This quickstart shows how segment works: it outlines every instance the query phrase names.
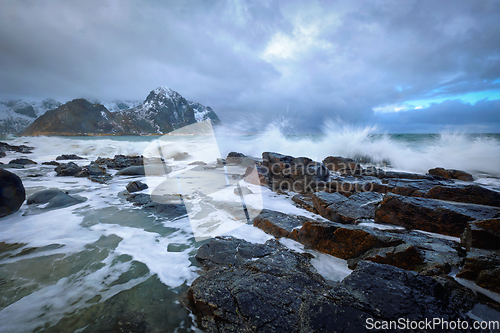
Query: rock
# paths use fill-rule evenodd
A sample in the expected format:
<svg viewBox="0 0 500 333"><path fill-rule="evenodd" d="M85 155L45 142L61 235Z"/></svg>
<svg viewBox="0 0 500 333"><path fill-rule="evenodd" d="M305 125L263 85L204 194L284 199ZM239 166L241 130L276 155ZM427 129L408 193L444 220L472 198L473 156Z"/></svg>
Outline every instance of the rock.
<svg viewBox="0 0 500 333"><path fill-rule="evenodd" d="M339 156L330 156L323 159L323 163L330 171L339 172L344 176L351 175L351 176L358 175L362 175L362 168L356 161L352 159Z"/></svg>
<svg viewBox="0 0 500 333"><path fill-rule="evenodd" d="M427 175L412 173L404 172L388 171L384 171L377 175L378 178L383 179L400 179L417 180L424 179L431 180L435 180L435 178L431 176Z"/></svg>
<svg viewBox="0 0 500 333"><path fill-rule="evenodd" d="M459 237L467 226L469 221L490 219L499 216L499 210L490 207L470 204L453 204L434 199L410 197L407 197L389 193L384 198L376 210L375 217L375 222L403 226L410 229L415 229Z"/></svg>
<svg viewBox="0 0 500 333"><path fill-rule="evenodd" d="M471 174L464 171L451 169L446 169L439 167L436 168L428 170L428 174L434 176L436 176L448 179L456 179L469 182L473 181L473 177Z"/></svg>
<svg viewBox="0 0 500 333"><path fill-rule="evenodd" d="M55 161L51 161L47 162L43 162L42 165L60 166L58 165L60 165L60 163Z"/></svg>
<svg viewBox="0 0 500 333"><path fill-rule="evenodd" d="M139 181L131 181L126 187L127 191L130 193L141 191L148 188L148 185L143 183Z"/></svg>
<svg viewBox="0 0 500 333"><path fill-rule="evenodd" d="M131 167L127 167L117 172L116 175L145 175L145 170L144 166L129 166Z"/></svg>
<svg viewBox="0 0 500 333"><path fill-rule="evenodd" d="M250 167L255 165L257 163L253 160L255 159L250 158L245 155L241 153L234 152L230 152L227 156L225 160L226 164L235 165L240 165L246 167Z"/></svg>
<svg viewBox="0 0 500 333"><path fill-rule="evenodd" d="M396 321L402 318L412 321L431 320L438 318L448 321L472 321L466 314L479 304L475 295L447 278L432 278L391 266L370 262L361 262L356 270L339 283L327 283L318 275L305 256L286 249L274 240L261 244L253 244L233 238L225 239L218 238L200 247L196 257L208 270L195 280L188 291L189 304L200 320L203 329L207 332L330 332L364 332L371 321ZM484 309L480 312L495 311L483 305Z"/></svg>
<svg viewBox="0 0 500 333"><path fill-rule="evenodd" d="M238 195L239 196L241 190L241 195L246 195L253 194L253 193L248 187L244 186L239 186L234 189L234 194Z"/></svg>
<svg viewBox="0 0 500 333"><path fill-rule="evenodd" d="M24 169L24 165L20 164L0 164L0 168L3 169Z"/></svg>
<svg viewBox="0 0 500 333"><path fill-rule="evenodd" d="M78 160L85 159L81 157L74 154L64 154L57 157L56 160Z"/></svg>
<svg viewBox="0 0 500 333"><path fill-rule="evenodd" d="M43 174L28 174L27 177L32 178L43 177Z"/></svg>
<svg viewBox="0 0 500 333"><path fill-rule="evenodd" d="M500 207L500 192L488 189L478 185L472 185L460 186L462 185L448 186L439 185L433 187L426 193L425 197L457 202L469 203L499 207Z"/></svg>
<svg viewBox="0 0 500 333"><path fill-rule="evenodd" d="M274 192L285 192L292 191L300 193L306 193L314 191L319 186L323 185L329 179L329 172L323 163L319 163L305 157L293 158L295 157L265 151L262 155L263 160L262 167L265 168L265 173L267 178L266 182Z"/></svg>
<svg viewBox="0 0 500 333"><path fill-rule="evenodd" d="M313 202L311 197L307 195L297 194L292 197L292 201L296 203L299 207L303 208L310 212L317 214L318 214L317 210L314 207Z"/></svg>
<svg viewBox="0 0 500 333"><path fill-rule="evenodd" d="M30 147L23 145L16 146L14 145L10 145L4 142L0 142L0 150L1 148L4 152L7 151L12 151L22 153L24 154L31 153L34 148L35 147Z"/></svg>
<svg viewBox="0 0 500 333"><path fill-rule="evenodd" d="M182 204L178 204L162 203L168 201L163 198L157 198L156 197L154 201L149 194L141 193L134 193L127 195L126 200L133 203L134 205L143 207L144 208L167 217L168 218L173 218L181 216L187 214L186 207Z"/></svg>
<svg viewBox="0 0 500 333"><path fill-rule="evenodd" d="M119 155L115 155L114 158L104 158L98 157L94 162L99 165L105 165L107 168L121 170L128 167L133 166L141 166L144 164L144 160L143 156L133 156Z"/></svg>
<svg viewBox="0 0 500 333"><path fill-rule="evenodd" d="M467 254L464 265L456 277L475 281L477 285L481 287L500 294L500 255L498 251L492 251L473 249Z"/></svg>
<svg viewBox="0 0 500 333"><path fill-rule="evenodd" d="M67 194L67 192L64 192L60 190L50 189L49 190L45 190L39 191L33 194L27 199L27 203L28 205L35 204L42 204L47 203L56 196L59 195L63 194Z"/></svg>
<svg viewBox="0 0 500 333"><path fill-rule="evenodd" d="M0 147L0 158L4 157L6 156L5 149L2 147Z"/></svg>
<svg viewBox="0 0 500 333"><path fill-rule="evenodd" d="M6 170L0 169L0 218L14 213L18 211L24 201L26 197L26 193L24 187L20 178L15 174Z"/></svg>
<svg viewBox="0 0 500 333"><path fill-rule="evenodd" d="M57 166L55 169L57 176L74 176L82 172L83 168L79 166L73 162L69 162L67 163L63 163Z"/></svg>
<svg viewBox="0 0 500 333"><path fill-rule="evenodd" d="M93 162L88 165L89 166L85 166L81 175L82 176L86 175L89 180L96 182L103 184L112 179L112 176L108 173L107 172L106 167L100 165L95 162Z"/></svg>
<svg viewBox="0 0 500 333"><path fill-rule="evenodd" d="M202 161L195 161L188 164L189 165L206 165L208 164Z"/></svg>
<svg viewBox="0 0 500 333"><path fill-rule="evenodd" d="M344 259L354 258L359 256L374 248L395 246L404 243L399 236L387 235L377 230L359 226L345 225L328 221L316 221L300 216L293 216L278 212L264 209L254 220L253 224L264 231L277 237L287 237L297 241L309 248Z"/></svg>
<svg viewBox="0 0 500 333"><path fill-rule="evenodd" d="M268 179L268 174L267 169L261 166L255 165L253 166L248 166L244 174L244 177L245 181L251 184L264 186L268 185L269 180Z"/></svg>
<svg viewBox="0 0 500 333"><path fill-rule="evenodd" d="M37 164L36 162L29 159L23 158L18 158L20 159L15 159L10 161L9 164L24 165L28 165Z"/></svg>
<svg viewBox="0 0 500 333"><path fill-rule="evenodd" d="M468 250L472 248L477 248L493 250L500 250L500 219L489 219L491 220L477 221L470 222L468 226L464 232L461 237L461 242L464 247Z"/></svg>
<svg viewBox="0 0 500 333"><path fill-rule="evenodd" d="M37 204L39 205L48 204L40 208L46 210L63 208L67 207L84 202L88 199L84 198L70 196L65 192L58 190L44 190L37 192L30 196L27 201L27 205Z"/></svg>
<svg viewBox="0 0 500 333"><path fill-rule="evenodd" d="M360 219L369 219L374 218L376 205L382 200L383 195L375 192L363 192L352 195L347 198L339 193L316 192L312 194L312 203L320 215L330 220L335 222L351 224Z"/></svg>
<svg viewBox="0 0 500 333"><path fill-rule="evenodd" d="M188 300L201 320L203 329L210 332L299 332L302 319L299 315L301 305L305 297L314 297L330 288L314 270L308 260L302 255L291 251L272 239L264 244L252 244L238 239L217 239L200 247L195 258L211 269L194 280L188 292Z"/></svg>

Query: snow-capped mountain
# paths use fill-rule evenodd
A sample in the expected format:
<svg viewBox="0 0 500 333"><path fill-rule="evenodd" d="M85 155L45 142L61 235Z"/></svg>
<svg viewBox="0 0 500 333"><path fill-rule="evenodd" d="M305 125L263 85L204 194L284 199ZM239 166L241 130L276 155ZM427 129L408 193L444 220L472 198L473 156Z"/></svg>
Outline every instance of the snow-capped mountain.
<svg viewBox="0 0 500 333"><path fill-rule="evenodd" d="M159 133L157 134L167 133L173 130L198 122L208 119L211 119L214 124L220 123L220 120L210 107L206 107L198 103L188 101L177 92L165 86L161 86L151 91L144 102L137 107L119 112L139 124L142 129L147 133Z"/></svg>
<svg viewBox="0 0 500 333"><path fill-rule="evenodd" d="M187 101L178 93L166 87L159 87L149 93L145 101L134 107L128 109L111 112L104 105L90 102L84 99L76 99L46 113L38 118L24 131L22 135L77 135L110 134L132 135L141 134L163 134L197 122L209 119L215 124L221 122L213 110L198 103ZM119 107L117 102L115 105Z"/></svg>
<svg viewBox="0 0 500 333"><path fill-rule="evenodd" d="M59 107L61 103L53 99L46 99L40 102L32 102L28 103L20 100L0 101L0 135L11 134L15 134L22 131L37 118L49 110Z"/></svg>

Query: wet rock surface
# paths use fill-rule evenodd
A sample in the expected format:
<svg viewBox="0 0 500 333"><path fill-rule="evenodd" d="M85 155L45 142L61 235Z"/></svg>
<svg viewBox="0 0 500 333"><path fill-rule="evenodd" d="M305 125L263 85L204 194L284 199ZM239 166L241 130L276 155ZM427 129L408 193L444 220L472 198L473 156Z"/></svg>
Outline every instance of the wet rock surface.
<svg viewBox="0 0 500 333"><path fill-rule="evenodd" d="M481 306L494 313L499 313L479 303L474 294L445 278L433 278L395 267L366 261L360 262L354 272L339 283L327 282L315 272L307 257L290 250L273 240L260 245L233 238L220 238L200 247L196 257L208 270L195 280L188 291L189 303L198 318L203 329L209 332L352 332L364 331L368 320L397 320L401 318L412 320L431 320L437 317L449 321L458 319L472 323L472 319L466 315L473 308Z"/></svg>
<svg viewBox="0 0 500 333"><path fill-rule="evenodd" d="M85 159L75 154L64 154L57 157L56 160L78 160Z"/></svg>
<svg viewBox="0 0 500 333"><path fill-rule="evenodd" d="M129 193L131 193L141 191L148 188L148 185L139 181L134 181L127 184L126 188Z"/></svg>
<svg viewBox="0 0 500 333"><path fill-rule="evenodd" d="M410 229L416 229L458 237L462 234L469 221L490 219L499 216L500 211L492 207L470 204L449 203L435 199L407 197L390 193L386 195L378 207L375 214L375 221L377 222L403 226Z"/></svg>
<svg viewBox="0 0 500 333"><path fill-rule="evenodd" d="M149 194L143 193L132 193L127 195L126 196L126 200L133 203L134 205L143 207L143 208L165 216L171 218L178 217L187 214L186 208L183 204L171 203L163 203L166 201L164 197L158 198L154 198L154 201ZM179 199L179 197L176 198Z"/></svg>
<svg viewBox="0 0 500 333"><path fill-rule="evenodd" d="M434 176L436 176L448 179L456 179L469 182L473 181L473 177L471 174L461 170L447 169L446 169L438 167L428 170L428 174Z"/></svg>
<svg viewBox="0 0 500 333"><path fill-rule="evenodd" d="M3 152L10 151L26 154L28 153L32 153L32 150L35 148L24 145L20 145L18 146L9 144L4 142L0 142L0 150L5 151Z"/></svg>
<svg viewBox="0 0 500 333"><path fill-rule="evenodd" d="M114 158L102 158L100 157L96 159L95 163L99 165L105 165L107 168L120 170L132 166L139 166L143 165L144 160L142 156L133 156L119 155L115 155Z"/></svg>
<svg viewBox="0 0 500 333"><path fill-rule="evenodd" d="M31 195L27 200L27 205L37 205L41 206L40 209L46 210L57 209L67 207L84 202L88 199L69 195L68 193L60 190L42 190Z"/></svg>
<svg viewBox="0 0 500 333"><path fill-rule="evenodd" d="M17 175L13 173L6 170L0 169L0 218L14 213L19 210L26 197L25 189L21 180Z"/></svg>

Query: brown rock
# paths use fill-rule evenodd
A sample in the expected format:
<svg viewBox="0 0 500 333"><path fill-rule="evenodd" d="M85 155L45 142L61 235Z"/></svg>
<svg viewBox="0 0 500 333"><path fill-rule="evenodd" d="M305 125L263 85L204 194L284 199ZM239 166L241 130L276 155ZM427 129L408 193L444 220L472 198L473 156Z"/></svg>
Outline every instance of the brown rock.
<svg viewBox="0 0 500 333"><path fill-rule="evenodd" d="M456 179L464 181L473 181L473 179L472 175L464 171L451 169L446 169L438 167L433 169L428 170L428 174L434 176L442 177L448 179Z"/></svg>
<svg viewBox="0 0 500 333"><path fill-rule="evenodd" d="M410 229L416 229L458 237L462 234L470 221L477 220L482 220L494 218L499 215L499 210L490 207L468 204L454 204L448 203L438 200L425 198L407 197L390 193L386 195L376 210L375 217L376 222L403 226Z"/></svg>
<svg viewBox="0 0 500 333"><path fill-rule="evenodd" d="M430 189L425 196L428 198L433 198L443 200L458 202L469 203L499 207L500 207L500 192L491 190L478 185L468 185L464 186L436 186Z"/></svg>
<svg viewBox="0 0 500 333"><path fill-rule="evenodd" d="M493 250L500 250L500 219L489 219L491 220L477 221L471 222L464 232L461 237L461 242L464 247L468 250L473 247L477 248Z"/></svg>

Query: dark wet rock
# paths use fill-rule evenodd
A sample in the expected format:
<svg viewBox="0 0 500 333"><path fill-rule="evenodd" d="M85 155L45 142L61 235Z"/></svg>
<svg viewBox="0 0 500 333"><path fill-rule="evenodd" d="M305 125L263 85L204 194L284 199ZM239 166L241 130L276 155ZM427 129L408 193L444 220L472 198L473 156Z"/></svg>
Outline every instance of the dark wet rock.
<svg viewBox="0 0 500 333"><path fill-rule="evenodd" d="M29 159L23 158L18 158L20 159L15 159L10 161L9 164L24 165L33 165L37 164L36 162Z"/></svg>
<svg viewBox="0 0 500 333"><path fill-rule="evenodd" d="M27 203L28 205L33 204L42 204L47 203L56 196L59 195L63 194L67 194L68 193L60 190L52 189L48 189L50 190L44 190L37 192L33 194L27 199Z"/></svg>
<svg viewBox="0 0 500 333"><path fill-rule="evenodd" d="M393 247L379 248L371 250L355 260L351 260L348 265L353 270L360 261L365 260L382 264L386 264L401 268L403 269L412 270L419 266L424 264L424 259L420 251L415 246L405 243Z"/></svg>
<svg viewBox="0 0 500 333"><path fill-rule="evenodd" d="M176 153L173 157L174 161L183 161L191 158L192 157L189 153L185 152L178 152L180 153Z"/></svg>
<svg viewBox="0 0 500 333"><path fill-rule="evenodd" d="M6 156L5 149L2 147L0 147L0 158L4 157Z"/></svg>
<svg viewBox="0 0 500 333"><path fill-rule="evenodd" d="M497 251L492 251L481 249L472 249L467 254L464 265L460 271L456 276L460 278L471 280L476 280L481 272L484 271L494 270L500 267L500 253Z"/></svg>
<svg viewBox="0 0 500 333"><path fill-rule="evenodd" d="M51 161L47 162L43 162L42 165L60 166L58 165L60 165L60 163L55 161Z"/></svg>
<svg viewBox="0 0 500 333"><path fill-rule="evenodd" d="M244 186L239 186L234 189L234 194L239 195L246 195L253 194L253 190L252 192L248 187Z"/></svg>
<svg viewBox="0 0 500 333"><path fill-rule="evenodd" d="M131 313L127 313L119 317L116 321L112 329L111 333L147 333L148 323L144 314L142 313L133 312Z"/></svg>
<svg viewBox="0 0 500 333"><path fill-rule="evenodd" d="M497 267L493 269L485 270L484 270L480 272L478 276L476 281L477 285L481 287L497 293L500 293L500 266Z"/></svg>
<svg viewBox="0 0 500 333"><path fill-rule="evenodd" d="M313 202L311 196L299 194L297 194L292 197L292 201L296 203L299 207L306 209L308 211L313 213L318 214L317 210L314 207Z"/></svg>
<svg viewBox="0 0 500 333"><path fill-rule="evenodd" d="M369 219L374 218L375 212L375 208L382 199L383 195L375 192L363 192L352 195L347 198L339 193L316 192L312 194L312 203L320 215L334 222L351 224L360 219Z"/></svg>
<svg viewBox="0 0 500 333"><path fill-rule="evenodd" d="M144 166L129 166L131 167L127 167L117 172L116 175L145 175L145 170Z"/></svg>
<svg viewBox="0 0 500 333"><path fill-rule="evenodd" d="M8 144L4 142L0 142L0 149L2 149L4 151L12 151L22 153L24 154L31 153L34 148L35 147L30 147L23 145L21 145L17 146Z"/></svg>
<svg viewBox="0 0 500 333"><path fill-rule="evenodd" d="M14 213L19 210L26 197L26 193L24 187L20 178L15 174L6 170L0 169L0 218Z"/></svg>
<svg viewBox="0 0 500 333"><path fill-rule="evenodd" d="M254 159L250 158L245 155L241 153L234 152L230 152L227 156L225 160L225 163L231 165L240 165L246 167L250 167L255 165L256 163Z"/></svg>
<svg viewBox="0 0 500 333"><path fill-rule="evenodd" d="M171 218L178 217L187 214L186 208L183 204L171 203L164 203L169 201L163 197L154 197L154 201L149 194L143 193L132 193L126 196L126 200L133 203L134 205L143 207L143 208L165 216ZM179 199L179 197L176 198Z"/></svg>
<svg viewBox="0 0 500 333"><path fill-rule="evenodd" d="M48 204L40 209L46 210L63 208L67 207L84 202L88 199L80 197L74 197L69 195L65 192L59 190L55 190L43 190L35 193L30 196L27 201L28 205L38 204L39 205L44 204Z"/></svg>
<svg viewBox="0 0 500 333"><path fill-rule="evenodd" d="M463 185L447 186L439 185L430 189L425 196L429 198L458 202L486 205L500 207L500 192L494 191L478 185Z"/></svg>
<svg viewBox="0 0 500 333"><path fill-rule="evenodd" d="M299 314L301 305L304 299L325 292L329 287L319 275L315 273L307 258L286 248L272 239L264 244L252 244L238 239L217 239L200 247L196 256L198 260L211 269L196 279L192 284L188 292L190 303L201 320L202 327L208 332L299 332L301 321Z"/></svg>
<svg viewBox="0 0 500 333"><path fill-rule="evenodd" d="M390 193L386 195L376 210L375 217L376 222L402 226L411 229L415 229L459 237L467 226L469 221L490 219L499 216L499 210L491 207L469 204L449 203L434 199L410 197L403 196Z"/></svg>
<svg viewBox="0 0 500 333"><path fill-rule="evenodd" d="M461 170L448 169L440 168L442 167L439 167L428 170L428 174L434 176L436 176L448 179L456 179L464 181L469 181L467 182L473 181L473 177L471 174Z"/></svg>
<svg viewBox="0 0 500 333"><path fill-rule="evenodd" d="M144 161L143 156L133 156L119 155L115 155L114 158L102 158L100 157L96 159L95 163L99 165L105 165L107 168L120 170L132 166L142 166Z"/></svg>
<svg viewBox="0 0 500 333"><path fill-rule="evenodd" d="M85 166L81 175L81 176L86 175L89 180L96 182L103 184L112 179L112 177L107 171L106 167L102 165L97 164L96 162L92 162L87 166Z"/></svg>
<svg viewBox="0 0 500 333"><path fill-rule="evenodd" d="M440 277L432 278L395 267L371 262L361 262L353 273L339 283L326 283L315 271L305 256L286 249L274 240L261 244L253 244L237 239L219 239L199 247L196 257L208 270L193 282L188 292L188 299L204 330L208 332L334 332L360 332L366 330L367 319L393 321L403 318L411 320L421 320L439 318L449 321L455 320L470 321L466 313L479 304L475 295L452 280ZM491 309L484 305L481 312Z"/></svg>
<svg viewBox="0 0 500 333"><path fill-rule="evenodd" d="M69 162L67 163L62 163L55 168L55 173L56 171L57 176L74 176L82 172L83 168L79 166L73 162Z"/></svg>
<svg viewBox="0 0 500 333"><path fill-rule="evenodd" d="M385 171L378 174L378 178L383 179L401 179L416 180L423 179L434 180L436 179L432 176L426 175L421 174L404 172L389 171Z"/></svg>
<svg viewBox="0 0 500 333"><path fill-rule="evenodd" d="M78 160L85 159L77 155L73 154L64 154L57 157L56 160Z"/></svg>
<svg viewBox="0 0 500 333"><path fill-rule="evenodd" d="M0 164L0 169L24 169L24 165L20 164Z"/></svg>
<svg viewBox="0 0 500 333"><path fill-rule="evenodd" d="M323 163L316 162L306 157L295 157L265 151L262 155L263 160L262 164L263 172L266 175L267 181L265 181L272 190L278 192L285 192L292 191L300 193L306 193L315 191L317 187L327 181L329 177L329 172Z"/></svg>
<svg viewBox="0 0 500 333"><path fill-rule="evenodd" d="M461 242L466 249L469 250L472 248L476 248L494 250L500 250L500 219L489 219L491 220L478 221L470 222L468 226L464 232L461 237Z"/></svg>
<svg viewBox="0 0 500 333"><path fill-rule="evenodd" d="M323 163L330 171L339 172L343 175L349 175L353 176L362 174L362 168L356 161L352 159L339 156L331 156L324 158Z"/></svg>
<svg viewBox="0 0 500 333"><path fill-rule="evenodd" d="M131 181L126 187L127 191L130 193L141 191L148 188L148 185L139 181Z"/></svg>
<svg viewBox="0 0 500 333"><path fill-rule="evenodd" d="M28 174L27 177L31 178L35 178L42 177L44 176L41 174Z"/></svg>

